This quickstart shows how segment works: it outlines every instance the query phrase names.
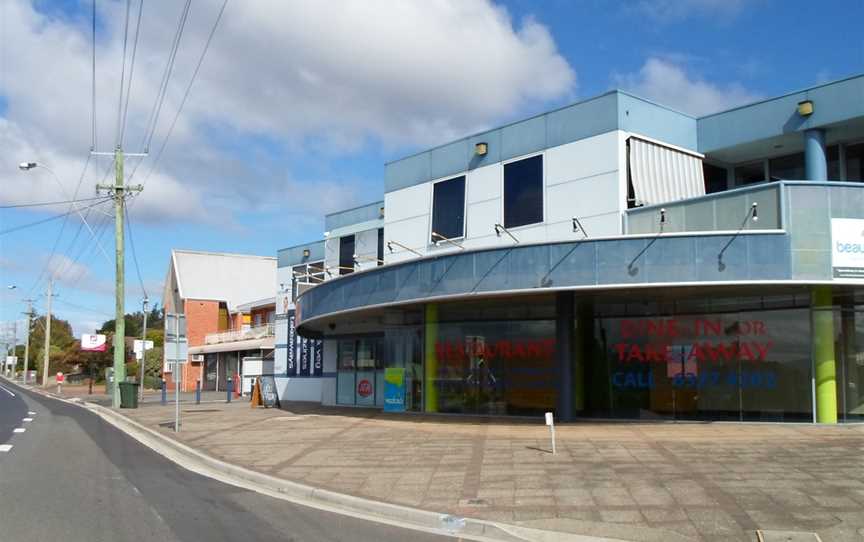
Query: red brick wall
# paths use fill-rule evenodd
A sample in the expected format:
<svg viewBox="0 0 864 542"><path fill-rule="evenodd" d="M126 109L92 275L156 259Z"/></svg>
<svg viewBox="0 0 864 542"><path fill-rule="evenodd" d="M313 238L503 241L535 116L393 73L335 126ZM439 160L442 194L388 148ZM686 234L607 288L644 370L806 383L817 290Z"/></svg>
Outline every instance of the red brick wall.
<svg viewBox="0 0 864 542"><path fill-rule="evenodd" d="M184 300L184 311L186 318L188 347L204 345L206 334L219 332L219 302L203 300ZM189 363L184 366L182 391L194 391L197 380L203 379L203 363ZM167 388L173 391L174 387L172 375L165 374Z"/></svg>

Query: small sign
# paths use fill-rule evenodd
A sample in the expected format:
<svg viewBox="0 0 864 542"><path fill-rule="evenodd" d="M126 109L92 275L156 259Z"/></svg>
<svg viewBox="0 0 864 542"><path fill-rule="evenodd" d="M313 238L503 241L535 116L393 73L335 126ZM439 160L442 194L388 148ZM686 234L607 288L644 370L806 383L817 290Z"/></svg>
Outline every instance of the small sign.
<svg viewBox="0 0 864 542"><path fill-rule="evenodd" d="M552 412L549 412L545 413L545 424L548 426L553 426L554 424L553 414Z"/></svg>
<svg viewBox="0 0 864 542"><path fill-rule="evenodd" d="M833 278L856 279L864 279L864 220L858 219L831 218L832 270Z"/></svg>
<svg viewBox="0 0 864 542"><path fill-rule="evenodd" d="M154 345L153 341L147 340L148 341L140 340L135 340L133 344L133 350L135 354L137 360L142 360L145 350L153 349Z"/></svg>
<svg viewBox="0 0 864 542"><path fill-rule="evenodd" d="M259 387L261 404L266 407L280 407L280 404L276 388L275 377L272 375L265 375L263 376L259 376L256 383Z"/></svg>
<svg viewBox="0 0 864 542"><path fill-rule="evenodd" d="M56 381L58 384L62 384L65 380L65 376L62 372L58 372L56 375Z"/></svg>
<svg viewBox="0 0 864 542"><path fill-rule="evenodd" d="M12 366L17 365L17 356L7 356L5 362L6 366Z"/></svg>
<svg viewBox="0 0 864 542"><path fill-rule="evenodd" d="M97 352L105 352L107 348L106 334L82 334L80 342L81 348L82 351Z"/></svg>
<svg viewBox="0 0 864 542"><path fill-rule="evenodd" d="M370 397L373 393L373 387L371 383L368 379L363 379L358 382L357 388L357 392L360 397Z"/></svg>
<svg viewBox="0 0 864 542"><path fill-rule="evenodd" d="M384 377L384 412L401 412L405 411L405 368L385 368Z"/></svg>

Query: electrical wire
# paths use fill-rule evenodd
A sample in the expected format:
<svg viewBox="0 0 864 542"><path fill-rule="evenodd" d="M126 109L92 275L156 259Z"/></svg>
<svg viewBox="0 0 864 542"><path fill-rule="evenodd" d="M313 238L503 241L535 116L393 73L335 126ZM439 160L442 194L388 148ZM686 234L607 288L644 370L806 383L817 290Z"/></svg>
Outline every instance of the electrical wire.
<svg viewBox="0 0 864 542"><path fill-rule="evenodd" d="M92 73L91 90L91 152L95 151L97 143L96 110L96 0L93 0L92 7L92 48L91 69Z"/></svg>
<svg viewBox="0 0 864 542"><path fill-rule="evenodd" d="M125 79L126 57L129 29L129 17L131 5L131 0L126 0L125 21L122 54L120 92L118 104L116 131L116 137L117 145L120 145L120 141L122 136L121 132L121 128L123 105L123 97L125 86Z"/></svg>
<svg viewBox="0 0 864 542"><path fill-rule="evenodd" d="M53 259L68 222L68 218L69 214L66 214L57 237L52 247L49 257L46 262L36 280L28 291L28 295L29 297L41 282L50 263ZM79 190L89 166L93 155L88 153L87 159L83 169L79 178L78 184L72 198L70 199L76 199ZM70 214L74 209L74 204L70 204Z"/></svg>
<svg viewBox="0 0 864 542"><path fill-rule="evenodd" d="M130 98L138 43L140 32L141 23L143 11L144 0L139 0L139 6L135 34L131 58L128 85L126 91L126 98L120 130L120 145L123 145Z"/></svg>
<svg viewBox="0 0 864 542"><path fill-rule="evenodd" d="M145 153L149 152L149 147L158 122L158 118L167 92L168 83L173 69L177 53L191 5L191 0L186 0L169 54L169 57L162 78L157 96L146 127L142 144Z"/></svg>
<svg viewBox="0 0 864 542"><path fill-rule="evenodd" d="M4 209L23 208L44 206L68 204L80 203L84 202L93 201L104 198L104 196L97 196L97 197L73 200L47 202L5 205L0 205L0 209Z"/></svg>
<svg viewBox="0 0 864 542"><path fill-rule="evenodd" d="M164 151L176 125L178 119L184 107L203 62L222 17L229 0L223 0L222 5L215 21L211 29L204 47L185 91L182 99L158 152L155 157L150 169L142 184L146 184L156 169ZM137 164L129 178L131 179L137 169Z"/></svg>
<svg viewBox="0 0 864 542"><path fill-rule="evenodd" d="M44 219L10 228L4 230L0 230L0 235L4 235L18 231L27 228L32 227L67 216L75 212L75 209L67 212ZM111 197L82 208L83 209L91 208L111 200Z"/></svg>
<svg viewBox="0 0 864 542"><path fill-rule="evenodd" d="M104 316L107 316L112 319L114 315L108 313L101 310L91 308L80 305L58 298L53 301L75 308Z"/></svg>
<svg viewBox="0 0 864 542"><path fill-rule="evenodd" d="M131 224L131 220L128 206L127 205L125 211L125 216L129 240L132 250L133 260L137 275L144 299L147 299L148 297L141 273L138 261Z"/></svg>

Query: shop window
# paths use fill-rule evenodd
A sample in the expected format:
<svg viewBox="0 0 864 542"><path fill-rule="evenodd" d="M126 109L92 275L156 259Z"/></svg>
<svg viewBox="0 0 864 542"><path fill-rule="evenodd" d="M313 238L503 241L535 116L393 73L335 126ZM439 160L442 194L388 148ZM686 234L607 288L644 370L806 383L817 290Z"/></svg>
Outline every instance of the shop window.
<svg viewBox="0 0 864 542"><path fill-rule="evenodd" d="M727 172L726 168L703 162L703 168L705 188L706 194L714 193L724 191L727 189Z"/></svg>
<svg viewBox="0 0 864 542"><path fill-rule="evenodd" d="M805 169L805 161L804 152L770 159L769 162L769 174L771 180L802 180L806 178Z"/></svg>
<svg viewBox="0 0 864 542"><path fill-rule="evenodd" d="M504 227L510 228L543 222L543 155L533 157L505 164L504 169Z"/></svg>
<svg viewBox="0 0 864 542"><path fill-rule="evenodd" d="M339 246L339 275L343 275L352 273L354 269L355 239L354 235L340 237Z"/></svg>
<svg viewBox="0 0 864 542"><path fill-rule="evenodd" d="M432 232L449 239L460 238L464 236L465 181L465 175L451 179L435 183L433 189ZM442 239L432 234L430 242L435 243Z"/></svg>
<svg viewBox="0 0 864 542"><path fill-rule="evenodd" d="M853 145L847 145L845 149L846 161L846 180L853 181L864 181L864 143L860 143Z"/></svg>
<svg viewBox="0 0 864 542"><path fill-rule="evenodd" d="M760 161L739 165L734 168L736 185L744 185L766 181L765 175L764 164L760 159Z"/></svg>
<svg viewBox="0 0 864 542"><path fill-rule="evenodd" d="M694 299L688 304L686 299L658 299L640 308L640 303L623 304L599 302L594 309L606 315L593 319L593 341L588 341L586 359L597 360L586 367L586 403L589 415L622 418L652 418L753 421L812 421L810 339L810 310L792 295L752 298ZM773 305L771 311L753 308ZM641 309L653 307L649 313Z"/></svg>

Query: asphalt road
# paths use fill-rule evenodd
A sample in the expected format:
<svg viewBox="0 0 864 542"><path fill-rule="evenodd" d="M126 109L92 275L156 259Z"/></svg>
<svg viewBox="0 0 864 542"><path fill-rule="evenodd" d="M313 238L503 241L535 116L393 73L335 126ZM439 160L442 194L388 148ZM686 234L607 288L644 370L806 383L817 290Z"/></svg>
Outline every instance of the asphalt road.
<svg viewBox="0 0 864 542"><path fill-rule="evenodd" d="M116 542L125 541L343 541L439 541L452 539L427 533L408 530L308 508L227 485L182 469L82 408L35 394L1 381L0 384L16 397L0 389L0 444L12 444L10 451L0 453L0 540ZM28 411L36 412L31 422L22 422ZM27 432L13 434L12 429L24 426Z"/></svg>

